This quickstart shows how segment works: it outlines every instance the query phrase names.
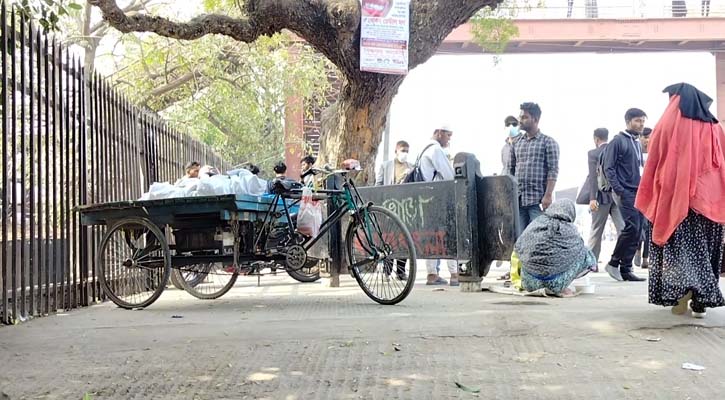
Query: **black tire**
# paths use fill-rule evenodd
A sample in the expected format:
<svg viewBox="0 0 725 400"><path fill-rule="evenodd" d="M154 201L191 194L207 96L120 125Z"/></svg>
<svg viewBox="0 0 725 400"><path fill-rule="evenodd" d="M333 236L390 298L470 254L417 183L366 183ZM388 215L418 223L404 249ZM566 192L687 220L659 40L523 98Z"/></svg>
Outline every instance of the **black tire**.
<svg viewBox="0 0 725 400"><path fill-rule="evenodd" d="M318 281L320 278L320 274L319 261L315 260L310 260L312 261L308 261L304 267L300 269L292 269L288 267L286 270L289 276L298 281L304 283L310 283Z"/></svg>
<svg viewBox="0 0 725 400"><path fill-rule="evenodd" d="M386 305L396 304L406 298L414 286L416 271L416 255L414 243L410 232L397 215L387 209L376 206L371 206L361 210L359 214L360 218L365 218L368 223L370 238L366 233L365 226L361 225L359 219L353 219L348 227L346 235L346 245L348 260L353 275L366 295L378 303ZM378 249L383 250L384 258L379 258L374 256ZM406 264L401 267L397 264L398 260L407 260ZM401 279L401 271L408 279ZM365 263L365 258L370 261Z"/></svg>
<svg viewBox="0 0 725 400"><path fill-rule="evenodd" d="M184 290L182 285L181 284L179 279L178 274L175 273L175 269L174 271L173 269L170 275L170 281L173 286L177 289L180 290Z"/></svg>
<svg viewBox="0 0 725 400"><path fill-rule="evenodd" d="M186 292L199 299L206 300L211 300L219 298L228 292L234 285L238 277L238 272L236 268L219 263L205 263L185 266L181 267L181 270L175 269L173 273L181 286Z"/></svg>
<svg viewBox="0 0 725 400"><path fill-rule="evenodd" d="M203 281L206 277L208 271L188 271L190 272L179 271L179 269L172 269L170 276L170 280L172 284L175 288L180 290L184 290L181 280L186 280L188 285L193 287L197 285Z"/></svg>
<svg viewBox="0 0 725 400"><path fill-rule="evenodd" d="M125 309L143 308L148 306L158 299L168 282L170 273L171 255L169 247L163 232L153 223L147 219L138 217L129 217L114 224L108 229L101 241L96 261L99 270L98 275L101 287L106 296L118 306Z"/></svg>

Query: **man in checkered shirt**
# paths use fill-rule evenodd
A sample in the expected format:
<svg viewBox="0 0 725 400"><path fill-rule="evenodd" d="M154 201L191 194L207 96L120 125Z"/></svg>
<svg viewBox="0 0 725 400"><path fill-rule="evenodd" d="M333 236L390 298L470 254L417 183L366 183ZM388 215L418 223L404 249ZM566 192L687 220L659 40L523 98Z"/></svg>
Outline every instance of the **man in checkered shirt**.
<svg viewBox="0 0 725 400"><path fill-rule="evenodd" d="M552 203L552 197L559 171L559 146L554 139L541 133L538 126L541 115L541 110L538 104L526 102L520 106L520 129L525 131L525 135L520 135L513 144L508 170L511 175L516 177L518 183L519 205L519 233L523 231L532 221L543 213Z"/></svg>

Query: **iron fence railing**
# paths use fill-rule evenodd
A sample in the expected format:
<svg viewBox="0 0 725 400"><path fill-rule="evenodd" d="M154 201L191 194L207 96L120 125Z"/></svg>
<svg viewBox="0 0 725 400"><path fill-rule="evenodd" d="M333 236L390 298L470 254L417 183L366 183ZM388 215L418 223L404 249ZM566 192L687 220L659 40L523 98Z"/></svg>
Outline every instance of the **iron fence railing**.
<svg viewBox="0 0 725 400"><path fill-rule="evenodd" d="M0 179L2 183L0 222L0 251L2 258L0 277L0 322L11 323L60 310L84 306L103 298L96 281L94 254L102 229L81 227L77 214L71 211L77 205L139 198L150 182L172 180L183 173L183 165L192 159L227 169L229 165L204 144L172 128L155 115L136 107L98 74L86 74L78 58L51 36L42 32L12 7L0 1L2 84L0 103L2 118L2 141L0 145Z"/></svg>

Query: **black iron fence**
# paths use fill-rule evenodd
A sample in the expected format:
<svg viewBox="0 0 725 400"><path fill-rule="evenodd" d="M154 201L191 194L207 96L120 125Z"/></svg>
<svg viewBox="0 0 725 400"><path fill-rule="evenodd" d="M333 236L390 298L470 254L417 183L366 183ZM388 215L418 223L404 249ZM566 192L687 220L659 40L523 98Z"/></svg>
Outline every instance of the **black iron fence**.
<svg viewBox="0 0 725 400"><path fill-rule="evenodd" d="M0 251L2 259L0 278L0 322L11 323L61 310L83 306L103 299L95 278L94 251L103 231L79 226L78 215L71 211L77 205L138 198L152 181L171 181L183 173L183 165L191 159L226 169L230 167L207 146L168 126L158 116L136 107L98 74L87 74L76 55L53 37L42 32L11 6L0 0L2 87L0 106L2 117L2 141L0 145L2 192L0 219Z"/></svg>

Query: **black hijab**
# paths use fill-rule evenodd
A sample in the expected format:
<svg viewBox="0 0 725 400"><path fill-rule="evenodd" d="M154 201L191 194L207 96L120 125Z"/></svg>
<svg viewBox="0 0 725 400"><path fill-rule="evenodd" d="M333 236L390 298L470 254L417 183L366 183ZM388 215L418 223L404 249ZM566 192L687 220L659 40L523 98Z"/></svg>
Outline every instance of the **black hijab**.
<svg viewBox="0 0 725 400"><path fill-rule="evenodd" d="M678 83L667 87L662 91L671 97L675 95L680 95L679 109L684 117L710 123L718 123L717 119L709 110L714 100L690 84L684 83Z"/></svg>

